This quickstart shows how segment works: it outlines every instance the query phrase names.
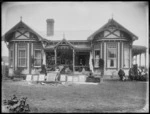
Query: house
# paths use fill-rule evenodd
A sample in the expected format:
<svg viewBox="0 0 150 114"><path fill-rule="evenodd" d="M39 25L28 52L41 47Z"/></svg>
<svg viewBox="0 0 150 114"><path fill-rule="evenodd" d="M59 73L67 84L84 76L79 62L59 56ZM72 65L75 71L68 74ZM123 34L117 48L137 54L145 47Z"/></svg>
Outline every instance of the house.
<svg viewBox="0 0 150 114"><path fill-rule="evenodd" d="M90 69L94 72L100 72L99 67L99 60L100 58L104 60L104 75L112 75L112 71L117 73L120 68L124 69L127 75L129 70L132 66L133 60L133 56L145 52L146 48L145 47L140 51L141 48L134 54L133 50L137 51L136 50L133 45L133 41L138 40L138 37L124 27L112 18L113 19L109 19L107 23L88 37L87 36L87 40L67 40L63 36L62 40L50 40L55 38L56 35L54 29L54 19L46 19L47 25L47 34L43 35L39 32L35 31L22 21L22 20L13 27L7 32L3 35L3 39L6 43L8 47L9 51L9 74L11 77L16 69L21 69L23 74L32 74L36 71L41 71L41 65L45 63L47 71L55 71L56 66L62 65L70 68L74 72L80 72L84 67L86 71ZM91 63L93 59L93 64Z"/></svg>

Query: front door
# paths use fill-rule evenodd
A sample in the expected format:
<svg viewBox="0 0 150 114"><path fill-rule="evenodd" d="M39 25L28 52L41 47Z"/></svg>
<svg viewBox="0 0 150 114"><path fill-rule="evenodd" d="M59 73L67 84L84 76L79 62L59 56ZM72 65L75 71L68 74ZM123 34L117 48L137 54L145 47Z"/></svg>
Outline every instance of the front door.
<svg viewBox="0 0 150 114"><path fill-rule="evenodd" d="M73 68L73 51L71 47L67 45L62 45L64 46L58 46L57 49L57 66L61 66L60 65L65 67L69 67L71 71L72 70L73 70L72 66Z"/></svg>

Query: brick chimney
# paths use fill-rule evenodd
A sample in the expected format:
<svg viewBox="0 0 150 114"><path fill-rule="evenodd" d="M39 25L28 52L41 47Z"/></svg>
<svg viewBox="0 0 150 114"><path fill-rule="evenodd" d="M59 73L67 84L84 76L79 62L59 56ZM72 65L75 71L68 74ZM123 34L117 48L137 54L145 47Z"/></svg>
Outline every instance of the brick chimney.
<svg viewBox="0 0 150 114"><path fill-rule="evenodd" d="M54 20L52 19L48 19L46 20L47 22L47 36L53 36L54 34Z"/></svg>

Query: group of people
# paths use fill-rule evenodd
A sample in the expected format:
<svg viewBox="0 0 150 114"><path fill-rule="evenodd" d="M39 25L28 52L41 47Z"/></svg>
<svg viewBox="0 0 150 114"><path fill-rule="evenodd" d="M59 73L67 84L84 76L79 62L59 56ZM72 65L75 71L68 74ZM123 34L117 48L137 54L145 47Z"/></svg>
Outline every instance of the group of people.
<svg viewBox="0 0 150 114"><path fill-rule="evenodd" d="M139 79L140 81L140 78L146 76L147 74L146 70L144 69L137 68L137 69L130 68L129 73L129 79L132 80L138 80ZM119 76L121 81L125 81L126 79L125 73L123 69L120 69L118 73Z"/></svg>
<svg viewBox="0 0 150 114"><path fill-rule="evenodd" d="M60 79L60 74L62 70L65 70L65 73L68 74L72 72L69 67L61 67L63 68L56 67L55 73L56 71L56 76L55 81L59 81Z"/></svg>
<svg viewBox="0 0 150 114"><path fill-rule="evenodd" d="M129 78L135 78L133 77L143 76L147 75L146 71L143 69L141 69L137 68L139 69L135 68L137 69L137 74L134 73L134 68L131 68L129 71ZM59 67L61 68L57 67L56 68L55 73L56 71L56 76L55 81L59 81L60 79L60 74L62 70L65 70L65 73L71 73L71 69L70 71L69 67L61 67L63 68ZM125 73L123 69L121 68L118 72L118 74L120 78L121 81L125 81L126 79ZM45 66L42 66L42 71L40 71L46 74L44 75L47 75L46 71ZM83 70L85 70L84 68Z"/></svg>

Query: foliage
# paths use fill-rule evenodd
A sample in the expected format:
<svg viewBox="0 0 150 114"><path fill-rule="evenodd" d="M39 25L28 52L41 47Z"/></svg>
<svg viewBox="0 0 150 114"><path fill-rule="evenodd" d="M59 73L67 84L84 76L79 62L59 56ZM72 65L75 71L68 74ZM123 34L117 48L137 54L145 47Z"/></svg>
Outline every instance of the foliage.
<svg viewBox="0 0 150 114"><path fill-rule="evenodd" d="M30 111L29 104L26 104L26 101L27 97L23 97L20 99L16 99L18 98L14 95L12 96L14 97L8 100L4 100L3 103L5 105L7 105L7 109L8 109L10 113L28 113Z"/></svg>
<svg viewBox="0 0 150 114"><path fill-rule="evenodd" d="M47 74L46 70L45 65L42 64L41 67L41 71L40 72L41 74L45 74L46 75Z"/></svg>
<svg viewBox="0 0 150 114"><path fill-rule="evenodd" d="M99 61L99 68L103 70L104 68L104 61L105 60L101 59Z"/></svg>
<svg viewBox="0 0 150 114"><path fill-rule="evenodd" d="M18 66L17 70L14 71L14 74L17 75L21 75L23 69L19 67Z"/></svg>
<svg viewBox="0 0 150 114"><path fill-rule="evenodd" d="M92 64L94 67L94 59L92 59Z"/></svg>
<svg viewBox="0 0 150 114"><path fill-rule="evenodd" d="M99 66L101 73L102 77L104 74L104 60L100 58L99 62Z"/></svg>
<svg viewBox="0 0 150 114"><path fill-rule="evenodd" d="M146 68L145 67L141 67L140 70L138 69L137 64L136 65L133 65L133 67L132 68L130 68L130 70L129 70L129 78L130 80L137 80L137 81L146 81L148 77L148 74L146 73ZM141 71L140 71L141 70Z"/></svg>
<svg viewBox="0 0 150 114"><path fill-rule="evenodd" d="M21 78L25 79L27 77L23 74L22 73L22 72L24 68L22 68L18 67L17 70L14 71L14 76L11 78Z"/></svg>
<svg viewBox="0 0 150 114"><path fill-rule="evenodd" d="M3 69L2 73L3 72L2 74L4 79L8 78L9 68L7 65L2 65L2 71Z"/></svg>

